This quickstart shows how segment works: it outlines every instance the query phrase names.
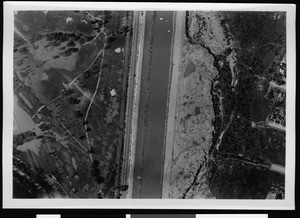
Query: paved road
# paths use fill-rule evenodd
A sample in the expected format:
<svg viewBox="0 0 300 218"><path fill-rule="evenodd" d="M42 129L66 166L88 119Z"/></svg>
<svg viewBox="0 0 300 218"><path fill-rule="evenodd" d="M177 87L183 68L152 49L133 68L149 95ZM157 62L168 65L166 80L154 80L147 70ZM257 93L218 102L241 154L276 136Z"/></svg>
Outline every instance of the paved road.
<svg viewBox="0 0 300 218"><path fill-rule="evenodd" d="M138 60L139 46L144 46L139 43L139 35L144 33L140 27L140 21L141 19L139 11L135 11L133 21L133 33L131 46L132 48L130 58L130 67L128 83L127 103L126 108L126 123L124 139L123 161L122 166L121 185L129 185L129 189L122 193L122 198L131 198L132 186L132 182L131 167L133 161L131 155L135 148L133 147L136 145L131 142L132 134L134 135L134 129L132 129L133 121L134 123L133 116L133 109L135 102L135 94L136 96L135 89L137 84L135 84L136 74L140 73L137 68Z"/></svg>

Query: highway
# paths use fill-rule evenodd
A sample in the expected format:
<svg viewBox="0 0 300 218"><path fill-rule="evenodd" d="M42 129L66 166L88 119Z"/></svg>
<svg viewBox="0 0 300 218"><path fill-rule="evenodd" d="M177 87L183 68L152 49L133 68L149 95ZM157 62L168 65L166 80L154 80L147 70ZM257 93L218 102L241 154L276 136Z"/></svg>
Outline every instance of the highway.
<svg viewBox="0 0 300 218"><path fill-rule="evenodd" d="M136 130L138 114L138 108L139 92L140 82L142 57L143 49L143 45L145 25L144 23L145 19L145 13L141 11L135 11L133 21L133 33L131 45L130 66L129 76L128 81L127 102L126 109L126 123L124 139L123 161L122 166L121 181L121 185L129 185L128 190L123 192L121 198L132 198L132 192L133 170L134 163L135 151Z"/></svg>

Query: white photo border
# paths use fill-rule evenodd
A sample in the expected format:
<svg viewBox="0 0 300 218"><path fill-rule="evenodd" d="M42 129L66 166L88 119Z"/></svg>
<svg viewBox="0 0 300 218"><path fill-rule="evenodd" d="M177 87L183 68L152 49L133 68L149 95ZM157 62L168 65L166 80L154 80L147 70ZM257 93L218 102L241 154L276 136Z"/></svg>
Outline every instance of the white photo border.
<svg viewBox="0 0 300 218"><path fill-rule="evenodd" d="M3 175L3 208L77 208L90 209L94 208L117 209L242 209L273 210L290 210L295 208L295 131L295 102L296 72L295 15L296 9L295 5L289 4L233 4L205 3L148 3L100 2L4 2L4 13L3 72L3 143L2 151ZM286 28L287 32L287 67L286 128L286 160L285 189L285 200L226 200L204 199L114 199L14 199L12 193L12 154L13 122L13 45L14 23L14 11L27 10L98 10L105 10L175 10L180 11L184 10L225 11L287 11L287 24Z"/></svg>

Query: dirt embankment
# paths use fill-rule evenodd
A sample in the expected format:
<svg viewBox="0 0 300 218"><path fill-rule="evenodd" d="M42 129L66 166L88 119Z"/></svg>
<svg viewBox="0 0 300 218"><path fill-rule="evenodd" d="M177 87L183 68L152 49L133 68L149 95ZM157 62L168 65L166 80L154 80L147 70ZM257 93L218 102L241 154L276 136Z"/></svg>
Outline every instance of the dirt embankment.
<svg viewBox="0 0 300 218"><path fill-rule="evenodd" d="M215 12L187 12L185 19L185 28L182 28L182 45L180 51L174 51L173 58L176 54L180 54L179 64L174 63L172 75L177 74L177 87L171 88L169 106L169 114L168 119L174 119L173 123L168 121L168 136L170 132L173 138L166 141L166 154L164 182L165 193L163 195L164 198L212 198L208 185L206 171L210 157L209 152L212 145L214 127L212 123L215 117L212 97L212 90L214 79L219 73L214 65L216 56L223 54L225 50L232 46L221 25L221 18L219 14ZM170 113L172 101L175 106L174 114Z"/></svg>

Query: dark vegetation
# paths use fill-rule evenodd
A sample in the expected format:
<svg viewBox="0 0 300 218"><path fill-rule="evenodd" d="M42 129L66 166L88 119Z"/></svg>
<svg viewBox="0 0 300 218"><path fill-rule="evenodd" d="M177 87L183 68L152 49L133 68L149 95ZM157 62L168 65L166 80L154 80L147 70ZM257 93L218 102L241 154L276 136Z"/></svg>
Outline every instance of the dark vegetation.
<svg viewBox="0 0 300 218"><path fill-rule="evenodd" d="M225 159L222 165L217 169L213 175L210 185L211 190L216 198L227 199L265 199L270 189L276 189L281 186L278 184L284 184L284 178L282 175L272 172L267 169L261 169L242 163L235 161Z"/></svg>
<svg viewBox="0 0 300 218"><path fill-rule="evenodd" d="M101 176L100 175L99 163L101 163L97 160L94 160L92 163L91 175L94 177L95 181L99 184L103 183L105 180L106 179Z"/></svg>
<svg viewBox="0 0 300 218"><path fill-rule="evenodd" d="M274 12L222 12L224 19L221 23L228 38L230 32L238 44L235 50L237 54L237 71L239 72L237 76L238 82L235 87L231 87L232 75L226 58L231 52L230 48L220 55L215 55L210 52L214 57L214 66L218 69L219 74L214 80L211 91L213 99L215 118L213 122L215 130L213 134L213 145L210 150L210 154L215 158L210 162L209 178L210 188L214 196L218 198L226 198L231 199L238 198L249 199L253 198L264 199L269 192L276 191L278 194L277 198L284 198L284 176L271 172L266 168L241 162L245 160L258 164L265 164L276 163L284 165L285 159L285 134L276 135L272 134L275 130L255 129L251 127L251 120L260 121L265 120L268 113L270 112L268 108L268 101L264 100L264 95L267 91L267 87L263 87L262 91L258 91L258 77L265 77L268 82L271 78L270 69L275 59L285 54L285 23L286 21L284 13L280 13L281 17L274 20ZM189 13L187 13L186 24L186 35L191 44L201 43L200 37L193 38L189 33ZM223 136L222 141L218 151L215 147L219 139L220 133L227 129ZM223 97L222 105L223 107L223 117L221 116L219 95ZM269 83L262 83L263 86ZM228 24L229 28L224 25Z"/></svg>
<svg viewBox="0 0 300 218"><path fill-rule="evenodd" d="M58 32L63 31L60 33L56 34L58 37L58 34L63 34L63 32L69 32L80 33L84 35L90 35L93 31L93 25L89 24L82 23L81 20L87 19L86 13L76 13L73 11L48 11L46 14L42 11L18 11L18 14L14 16L16 18L14 23L17 29L24 35L31 40L35 40L35 39L39 38L39 34L36 33L45 32L49 33L54 32ZM66 23L66 19L69 17L72 17L74 21ZM26 23L27 31L23 31L23 25Z"/></svg>
<svg viewBox="0 0 300 218"><path fill-rule="evenodd" d="M49 195L53 190L53 186L50 185L46 182L45 177L43 170L44 169L38 168L35 169L36 173L33 173L31 169L30 170L30 166L23 161L17 158L13 158L13 164L15 168L14 167L13 174L14 179L13 192L13 197L16 198L36 198L41 197L44 195Z"/></svg>
<svg viewBox="0 0 300 218"><path fill-rule="evenodd" d="M88 121L88 125L90 128L90 135L95 135L93 151L96 157L106 162L109 167L99 171L102 177L95 177L96 181L104 184L103 194L107 197L115 197L113 190L118 184L120 168L120 149L123 144L119 142L119 137L124 135L121 126L125 125L121 114L125 112L125 108L121 106L126 101L126 87L123 86L124 80L127 80L125 68L122 62L125 57L123 53L116 54L114 50L119 47L123 47L125 43L125 36L120 29L122 26L120 22L122 16L126 15L127 12L122 13L118 12L112 12L106 11L104 24L107 36L108 36L107 45L108 45L105 49L105 54L101 71L101 85L98 91L98 96L95 100L95 104L92 104L91 111L95 110L98 112L96 113L91 112ZM80 86L86 88L95 87L95 83L97 80L99 70L95 71L92 69L84 73L84 79L80 80ZM114 98L118 106L116 109L116 114L110 122L107 121L107 114L110 109L113 102ZM110 92L113 88L116 91L117 95L112 98ZM106 158L107 154L110 154L111 158Z"/></svg>
<svg viewBox="0 0 300 218"><path fill-rule="evenodd" d="M283 12L281 19L274 21L274 12L266 12L262 13L258 12L238 12L234 13L229 13L224 22L229 24L230 31L239 44L237 55L238 83L235 88L231 93L228 85L227 93L223 86L221 89L225 99L224 103L225 110L233 111L241 118L233 118L225 134L219 149L220 156L225 162L220 166L215 168L212 175L216 174L218 178L211 177L211 188L214 195L220 198L265 198L269 192L275 190L277 186L284 186L284 176L271 172L267 169L247 164L231 161L226 163L226 160L222 153L226 153L232 155L239 155L254 162L260 162L265 164L274 163L282 164L282 160L277 156L285 157L284 144L280 145L280 149L270 149L267 147L278 147L265 144L269 137L264 132L264 130L253 129L250 122L257 116L256 113L261 113L266 114L265 109L269 106L263 102L267 102L258 98L263 98L263 94L257 96L257 76L267 76L265 72L278 54L276 48L266 50L265 44L274 43L285 45L285 18ZM221 78L220 83L230 84L230 78L226 81ZM220 71L220 75L224 76L224 70L217 67ZM284 141L285 137L283 133L282 140ZM256 111L251 110L256 107ZM260 105L259 109L256 105ZM267 119L264 116L263 120Z"/></svg>
<svg viewBox="0 0 300 218"><path fill-rule="evenodd" d="M29 131L16 135L13 139L13 146L16 147L16 146L24 144L26 142L28 142L34 139L36 136L35 132Z"/></svg>
<svg viewBox="0 0 300 218"><path fill-rule="evenodd" d="M129 12L114 12L106 11L98 16L104 18L103 22L99 20L91 22L90 26L96 35L104 25L105 31L108 37L105 54L100 55L91 68L78 77L76 86L66 89L62 86L62 82L68 84L66 77L73 77L68 73L52 67L48 71L50 79L41 83L45 91L44 95L51 100L58 96L61 96L38 112L41 117L35 115L34 122L38 123L43 122L39 127L43 134L51 136L37 135L32 132L21 134L14 136L14 147L36 138L42 140L41 152L45 153L48 159L52 159L52 164L57 161L63 171L55 172L44 166L30 172L29 176L42 187L44 193L50 193L54 190L49 188L44 176L50 173L65 187L72 191L68 193L70 197L99 198L111 198L120 197L115 190L124 191L129 187L119 184L121 158L122 140L118 140L124 135L124 120L125 107L120 106L126 102L126 85L127 77L124 64L125 52L115 53L114 50L119 47L124 48L126 35L131 25L129 21L125 22L123 18L131 16ZM84 32L82 28L78 31L47 31L56 25L52 24L46 29L46 40L54 46L59 46L63 42L67 42L66 46L62 49L60 55L67 56L79 51L75 44L82 44L95 38L88 33L89 29ZM83 96L84 92L92 95L97 91L89 113L88 120L84 120L90 100ZM68 142L68 151L53 137L52 132L57 133ZM75 158L79 167L76 173L80 179L76 181L70 159L71 157ZM97 49L102 48L104 38L99 37L93 43ZM86 56L92 52L88 46L81 59L86 62ZM92 193L92 188L99 185L102 189L100 193ZM87 144L86 131L93 143L90 149ZM91 164L87 155L92 154L94 160ZM21 184L30 183L21 178L18 178ZM88 151L81 153L76 146L83 150L82 145ZM100 74L100 85L96 91L96 85ZM116 95L111 97L110 90L116 90ZM17 157L22 157L22 151L18 151ZM38 17L43 15L37 12L34 16ZM21 196L28 197L29 193L25 193ZM88 184L90 188L82 190ZM19 190L19 184L14 187ZM21 14L29 19L26 14ZM73 181L71 186L68 181ZM35 198L39 194L31 196ZM111 120L106 118L112 116ZM100 64L103 59L103 65ZM83 16L76 12L79 16Z"/></svg>

